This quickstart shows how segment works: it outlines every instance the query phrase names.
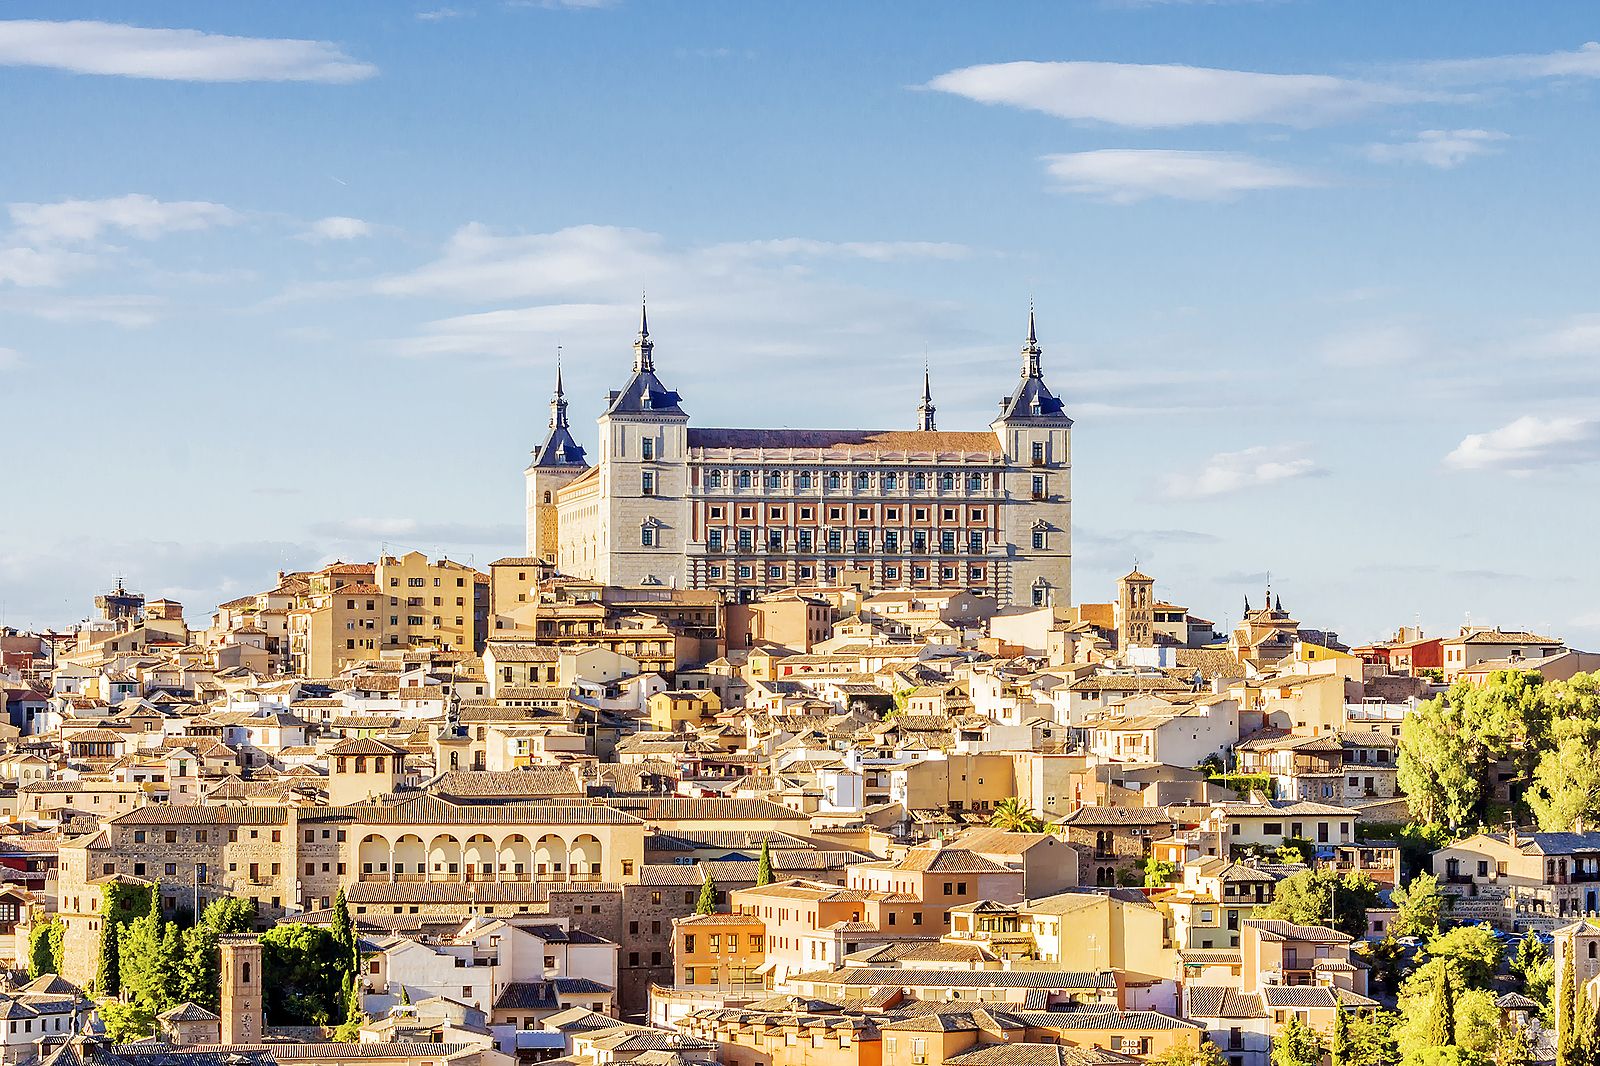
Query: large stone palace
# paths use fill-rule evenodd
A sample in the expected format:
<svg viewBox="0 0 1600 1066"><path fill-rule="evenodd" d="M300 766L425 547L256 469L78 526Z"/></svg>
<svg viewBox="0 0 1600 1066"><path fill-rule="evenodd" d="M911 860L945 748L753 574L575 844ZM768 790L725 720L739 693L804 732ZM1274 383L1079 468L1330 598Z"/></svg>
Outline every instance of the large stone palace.
<svg viewBox="0 0 1600 1066"><path fill-rule="evenodd" d="M717 589L734 601L797 585L863 581L876 588L959 587L994 595L1001 604L1070 604L1072 419L1045 383L1031 310L1019 378L987 431L938 431L927 372L915 430L800 430L693 428L679 396L658 378L647 318L642 311L631 376L599 415L599 461L592 465L571 433L559 370L547 437L526 469L527 554L554 563L560 572L612 585Z"/></svg>

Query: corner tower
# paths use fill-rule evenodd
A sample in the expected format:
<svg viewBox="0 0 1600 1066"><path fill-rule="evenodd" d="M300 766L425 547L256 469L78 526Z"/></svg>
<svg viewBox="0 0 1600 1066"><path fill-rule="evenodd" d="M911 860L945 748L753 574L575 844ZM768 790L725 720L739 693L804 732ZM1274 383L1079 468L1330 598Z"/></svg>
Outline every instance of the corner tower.
<svg viewBox="0 0 1600 1066"><path fill-rule="evenodd" d="M531 462L525 470L526 506L526 555L553 563L558 552L559 538L555 492L587 470L585 451L577 444L570 431L559 360L555 388L551 403L549 428L544 442L533 450Z"/></svg>
<svg viewBox="0 0 1600 1066"><path fill-rule="evenodd" d="M689 536L688 511L688 414L680 407L680 394L665 387L656 375L646 309L642 304L639 332L635 341L633 372L623 388L609 394L606 411L599 417L599 527L594 580L625 587L656 586L684 587L686 580L686 546Z"/></svg>
<svg viewBox="0 0 1600 1066"><path fill-rule="evenodd" d="M1034 311L1030 308L1026 340L1021 349L1022 361L1020 378L1012 393L1000 401L1001 413L992 424L1006 459L1003 485L1006 502L1004 535L1011 555L1008 602L1066 609L1071 603L1071 435L1073 421L1045 383L1042 371L1042 350L1037 340Z"/></svg>
<svg viewBox="0 0 1600 1066"><path fill-rule="evenodd" d="M256 936L235 934L219 937L220 955L220 990L221 1040L224 1045L254 1044L262 1042L264 1030L263 948Z"/></svg>

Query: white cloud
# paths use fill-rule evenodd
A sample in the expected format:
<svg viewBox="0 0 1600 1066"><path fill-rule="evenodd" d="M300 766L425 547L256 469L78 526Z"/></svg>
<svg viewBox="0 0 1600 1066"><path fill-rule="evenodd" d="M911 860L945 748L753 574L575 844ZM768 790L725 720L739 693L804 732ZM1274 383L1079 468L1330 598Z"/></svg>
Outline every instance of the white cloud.
<svg viewBox="0 0 1600 1066"><path fill-rule="evenodd" d="M306 239L322 241L329 240L350 240L369 236L373 230L372 225L364 220L342 216L332 216L315 221L302 236Z"/></svg>
<svg viewBox="0 0 1600 1066"><path fill-rule="evenodd" d="M1576 315L1562 325L1537 338L1535 348L1542 353L1561 356L1591 356L1600 355L1600 314Z"/></svg>
<svg viewBox="0 0 1600 1066"><path fill-rule="evenodd" d="M22 361L21 354L14 349L7 347L0 347L0 371L13 369L21 365Z"/></svg>
<svg viewBox="0 0 1600 1066"><path fill-rule="evenodd" d="M49 321L61 323L102 322L130 329L147 327L160 320L164 302L161 298L149 295L108 295L53 299L32 298L25 304L18 304L15 309Z"/></svg>
<svg viewBox="0 0 1600 1066"><path fill-rule="evenodd" d="M1215 454L1197 471L1183 475L1171 475L1166 480L1166 493L1174 498L1195 499L1219 496L1325 473L1312 459L1304 455L1300 447L1291 445L1271 445Z"/></svg>
<svg viewBox="0 0 1600 1066"><path fill-rule="evenodd" d="M1465 470L1500 470L1522 474L1591 462L1600 460L1600 420L1567 416L1530 416L1521 417L1499 428L1483 433L1469 434L1445 458L1446 465Z"/></svg>
<svg viewBox="0 0 1600 1066"><path fill-rule="evenodd" d="M415 18L420 21L429 22L443 21L462 17L471 13L461 9L452 7L442 7L435 9L420 11L415 14Z"/></svg>
<svg viewBox="0 0 1600 1066"><path fill-rule="evenodd" d="M1423 130L1411 140L1394 143L1375 143L1365 146L1363 152L1367 158L1377 162L1419 163L1443 169L1453 168L1476 156L1487 154L1495 151L1495 143L1507 139L1507 134L1499 131L1476 129L1439 130Z"/></svg>
<svg viewBox="0 0 1600 1066"><path fill-rule="evenodd" d="M1517 54L1500 56L1432 61L1416 64L1413 69L1423 77L1438 81L1472 84L1553 78L1600 78L1600 43L1588 42L1575 51Z"/></svg>
<svg viewBox="0 0 1600 1066"><path fill-rule="evenodd" d="M1063 118L1142 128L1249 123L1307 126L1343 120L1375 106L1428 99L1428 94L1397 86L1316 74L1274 74L1188 66L1071 61L1065 62L1016 62L971 66L932 78L926 87L985 103L1011 105Z"/></svg>
<svg viewBox="0 0 1600 1066"><path fill-rule="evenodd" d="M1322 343L1321 353L1325 362L1342 367L1391 367L1419 362L1429 354L1431 347L1430 339L1416 327L1402 324L1386 324L1373 326L1339 334Z"/></svg>
<svg viewBox="0 0 1600 1066"><path fill-rule="evenodd" d="M1142 149L1108 149L1046 156L1047 171L1062 191L1125 204L1156 197L1196 200L1227 200L1249 191L1316 186L1323 183L1307 173L1239 153Z"/></svg>
<svg viewBox="0 0 1600 1066"><path fill-rule="evenodd" d="M71 275L91 268L95 262L94 257L85 253L53 248L10 247L0 249L0 284L11 284L25 288L59 286Z"/></svg>
<svg viewBox="0 0 1600 1066"><path fill-rule="evenodd" d="M226 36L188 29L150 28L94 21L0 20L0 65L44 67L84 74L111 75L151 79L209 82L296 81L343 83L370 78L378 72L376 66L346 56L336 45L324 41Z"/></svg>
<svg viewBox="0 0 1600 1066"><path fill-rule="evenodd" d="M239 215L223 205L204 201L163 202L144 194L130 194L119 197L99 200L70 200L53 203L12 203L9 208L16 236L30 243L75 243L92 241L108 229L145 239L152 239L170 232L199 230L238 222Z"/></svg>

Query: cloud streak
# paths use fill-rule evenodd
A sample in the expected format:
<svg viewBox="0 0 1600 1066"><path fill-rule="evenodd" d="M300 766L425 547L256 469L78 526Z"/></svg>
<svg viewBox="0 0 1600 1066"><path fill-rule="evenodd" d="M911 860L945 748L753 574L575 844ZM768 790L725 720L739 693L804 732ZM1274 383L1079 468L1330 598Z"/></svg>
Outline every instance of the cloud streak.
<svg viewBox="0 0 1600 1066"><path fill-rule="evenodd" d="M1310 477L1321 476L1326 473L1296 445L1270 445L1214 454L1199 470L1189 474L1168 476L1165 485L1167 495L1176 499L1202 499L1222 496Z"/></svg>
<svg viewBox="0 0 1600 1066"><path fill-rule="evenodd" d="M197 82L314 82L339 84L363 80L378 74L376 66L349 57L338 46L326 41L227 36L190 29L151 28L95 21L0 20L0 65L48 68L82 74Z"/></svg>
<svg viewBox="0 0 1600 1066"><path fill-rule="evenodd" d="M1421 164L1441 169L1452 169L1472 158L1496 151L1496 142L1507 140L1507 134L1499 131L1479 129L1465 129L1449 130L1431 129L1422 131L1410 140L1390 143L1375 143L1365 146L1363 153L1369 160L1382 163L1408 163Z"/></svg>
<svg viewBox="0 0 1600 1066"><path fill-rule="evenodd" d="M1314 126L1346 120L1378 106L1415 102L1435 98L1437 94L1381 83L1317 74L1275 74L1189 66L1077 61L1055 62L1020 61L972 66L936 76L925 87L982 103L1013 106L1066 119L1145 129L1202 125L1259 124Z"/></svg>
<svg viewBox="0 0 1600 1066"><path fill-rule="evenodd" d="M1456 469L1474 471L1496 470L1523 475L1600 461L1600 420L1568 416L1545 416L1527 415L1491 431L1467 435L1445 458L1445 464Z"/></svg>
<svg viewBox="0 0 1600 1066"><path fill-rule="evenodd" d="M1153 198L1213 201L1229 200L1251 191L1313 187L1324 183L1307 173L1239 153L1143 149L1105 149L1093 151L1045 156L1046 169L1059 191L1119 204L1129 204Z"/></svg>
<svg viewBox="0 0 1600 1066"><path fill-rule="evenodd" d="M81 243L93 241L107 231L114 231L145 240L154 239L168 233L200 230L237 223L239 215L224 205L203 201L164 202L144 194L128 194L121 197L97 200L68 200L51 203L12 203L8 208L16 236L29 243Z"/></svg>

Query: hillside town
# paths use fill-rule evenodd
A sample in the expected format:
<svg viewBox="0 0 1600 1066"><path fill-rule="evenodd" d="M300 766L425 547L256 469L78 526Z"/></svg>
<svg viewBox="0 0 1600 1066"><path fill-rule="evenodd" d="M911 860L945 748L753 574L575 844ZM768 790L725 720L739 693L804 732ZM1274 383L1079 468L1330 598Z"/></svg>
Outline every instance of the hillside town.
<svg viewBox="0 0 1600 1066"><path fill-rule="evenodd" d="M1575 1048L1600 1047L1600 830L1593 743L1600 734L1600 659L1547 634L1479 625L1350 645L1272 587L1243 590L1244 612L1226 632L1135 567L1106 589L1070 591L1070 419L1048 387L1031 316L1018 379L990 433L939 432L927 378L913 432L697 430L657 375L647 321L641 319L631 376L600 417L601 461L587 466L558 380L547 433L527 469L528 552L477 567L412 551L276 574L201 619L117 581L86 622L56 631L4 631L0 669L0 951L4 1062L214 1063L613 1066L1078 1066L1396 1062L1574 1062Z"/></svg>

